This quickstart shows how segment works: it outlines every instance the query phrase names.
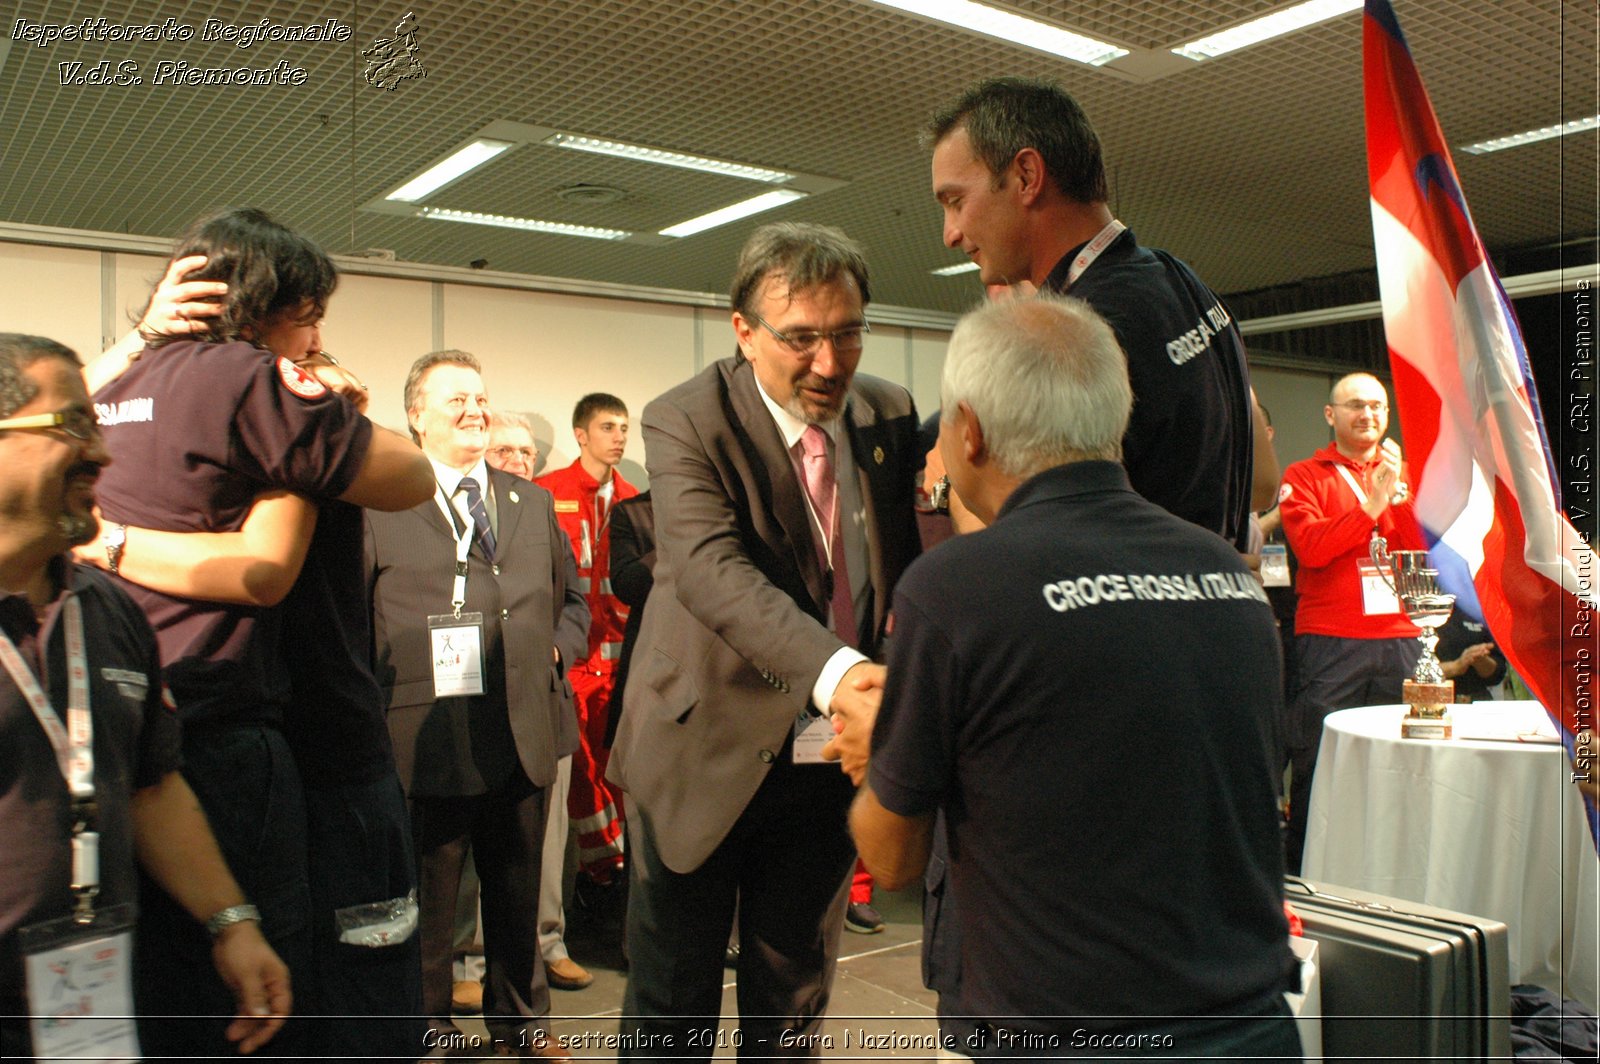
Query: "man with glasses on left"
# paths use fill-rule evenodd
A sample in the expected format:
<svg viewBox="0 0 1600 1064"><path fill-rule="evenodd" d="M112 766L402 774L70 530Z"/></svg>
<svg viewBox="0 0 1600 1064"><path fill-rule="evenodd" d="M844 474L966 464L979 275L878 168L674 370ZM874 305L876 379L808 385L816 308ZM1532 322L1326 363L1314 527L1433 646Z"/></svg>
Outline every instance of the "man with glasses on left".
<svg viewBox="0 0 1600 1064"><path fill-rule="evenodd" d="M241 1052L252 1052L274 1036L292 1005L288 970L261 935L254 909L231 875L191 790L178 771L179 725L162 683L154 636L139 610L109 579L70 562L67 551L95 536L94 488L109 458L86 395L76 354L51 339L0 333L0 660L0 836L7 859L0 866L0 1011L14 1020L0 1026L0 1057L58 1056L67 1051L59 1039L82 1026L29 1025L20 1019L60 1009L59 987L72 984L74 1008L91 1001L97 1015L111 1014L102 1004L129 1000L125 904L136 898L135 860L196 923L214 929L212 959L221 982L232 988L238 1012L226 1032ZM120 980L75 979L72 967L86 945L98 962L122 958ZM130 1034L101 1048L138 1053ZM104 1038L115 1039L114 1019L94 1028ZM110 993L102 999L89 988L94 982Z"/></svg>

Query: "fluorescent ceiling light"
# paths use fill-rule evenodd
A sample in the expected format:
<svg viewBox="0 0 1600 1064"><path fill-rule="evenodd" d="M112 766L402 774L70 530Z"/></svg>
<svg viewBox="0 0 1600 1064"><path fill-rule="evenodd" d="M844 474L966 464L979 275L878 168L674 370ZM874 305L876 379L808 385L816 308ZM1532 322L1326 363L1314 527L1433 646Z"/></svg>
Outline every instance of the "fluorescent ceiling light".
<svg viewBox="0 0 1600 1064"><path fill-rule="evenodd" d="M1303 3L1274 12L1224 31L1191 41L1170 50L1175 54L1198 61L1214 58L1260 42L1290 33L1363 7L1363 0L1309 0Z"/></svg>
<svg viewBox="0 0 1600 1064"><path fill-rule="evenodd" d="M560 235L584 237L607 240L622 240L632 235L629 231L569 224L485 213L429 207L423 207L418 210L421 216L429 219L453 221Z"/></svg>
<svg viewBox="0 0 1600 1064"><path fill-rule="evenodd" d="M807 193L792 189L777 189L688 220L660 231L660 235L670 237L687 237L785 204L805 197Z"/></svg>
<svg viewBox="0 0 1600 1064"><path fill-rule="evenodd" d="M479 139L467 145L388 195L388 200L412 203L419 201L470 171L486 163L514 145L508 141Z"/></svg>
<svg viewBox="0 0 1600 1064"><path fill-rule="evenodd" d="M720 160L689 154L657 149L574 134L557 133L544 140L545 144L664 165L718 174L770 184L782 184L796 176L787 172Z"/></svg>
<svg viewBox="0 0 1600 1064"><path fill-rule="evenodd" d="M966 0L873 0L880 4L1092 66L1098 66L1129 53L1127 49L1066 30L1060 27Z"/></svg>
<svg viewBox="0 0 1600 1064"><path fill-rule="evenodd" d="M1482 154L1593 129L1600 128L1600 114L1562 123L1461 146L1460 150L1473 154Z"/></svg>
<svg viewBox="0 0 1600 1064"><path fill-rule="evenodd" d="M961 263L932 270L933 275L944 277L954 276L979 270L980 266L974 261Z"/></svg>

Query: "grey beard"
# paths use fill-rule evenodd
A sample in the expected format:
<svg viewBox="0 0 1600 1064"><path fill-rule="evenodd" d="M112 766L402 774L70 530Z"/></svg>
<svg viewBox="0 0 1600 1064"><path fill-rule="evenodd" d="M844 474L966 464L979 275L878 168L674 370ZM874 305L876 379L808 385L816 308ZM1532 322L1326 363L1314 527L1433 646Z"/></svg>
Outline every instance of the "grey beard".
<svg viewBox="0 0 1600 1064"><path fill-rule="evenodd" d="M782 405L785 410L798 420L806 424L819 424L817 418L805 409L797 395L791 395L788 401Z"/></svg>
<svg viewBox="0 0 1600 1064"><path fill-rule="evenodd" d="M798 395L794 394L782 405L785 410L797 419L808 425L822 425L834 420L839 417L842 411L842 403L840 409L820 413L807 410Z"/></svg>

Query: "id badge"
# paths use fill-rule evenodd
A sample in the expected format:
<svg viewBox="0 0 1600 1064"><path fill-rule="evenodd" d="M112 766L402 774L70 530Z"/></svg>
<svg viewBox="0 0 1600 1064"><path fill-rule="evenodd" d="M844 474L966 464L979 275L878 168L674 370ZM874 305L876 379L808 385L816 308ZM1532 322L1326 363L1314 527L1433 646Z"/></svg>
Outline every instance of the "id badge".
<svg viewBox="0 0 1600 1064"><path fill-rule="evenodd" d="M821 755L822 747L835 736L831 720L826 716L817 715L807 710L801 712L795 720L792 748L792 759L794 764L825 764Z"/></svg>
<svg viewBox="0 0 1600 1064"><path fill-rule="evenodd" d="M81 924L73 915L28 926L19 930L19 943L23 957L34 1054L37 1061L104 1061L140 1058L131 991L132 932L137 908L129 903L96 911L90 924Z"/></svg>
<svg viewBox="0 0 1600 1064"><path fill-rule="evenodd" d="M1364 613L1368 616L1395 614L1400 613L1400 606L1397 596L1385 581L1377 568L1370 561L1357 561L1361 581Z"/></svg>
<svg viewBox="0 0 1600 1064"><path fill-rule="evenodd" d="M1264 587L1287 587L1291 585L1290 573L1286 546L1282 544L1264 544L1261 550L1260 559L1260 573Z"/></svg>
<svg viewBox="0 0 1600 1064"><path fill-rule="evenodd" d="M481 612L459 614L432 615L428 617L435 698L484 694L483 675L483 626Z"/></svg>

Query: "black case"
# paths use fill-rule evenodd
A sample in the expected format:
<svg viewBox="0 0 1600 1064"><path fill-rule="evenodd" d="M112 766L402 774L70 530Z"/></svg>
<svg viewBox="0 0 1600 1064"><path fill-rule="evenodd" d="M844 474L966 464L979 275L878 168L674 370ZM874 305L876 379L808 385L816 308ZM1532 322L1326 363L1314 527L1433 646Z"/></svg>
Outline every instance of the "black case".
<svg viewBox="0 0 1600 1064"><path fill-rule="evenodd" d="M1286 882L1286 898L1303 922L1305 936L1319 943L1323 1055L1327 1062L1373 1059L1455 1061L1511 1058L1509 947L1504 923L1335 885L1325 885L1290 876Z"/></svg>

